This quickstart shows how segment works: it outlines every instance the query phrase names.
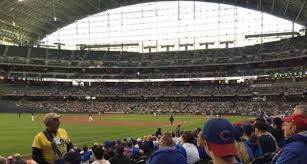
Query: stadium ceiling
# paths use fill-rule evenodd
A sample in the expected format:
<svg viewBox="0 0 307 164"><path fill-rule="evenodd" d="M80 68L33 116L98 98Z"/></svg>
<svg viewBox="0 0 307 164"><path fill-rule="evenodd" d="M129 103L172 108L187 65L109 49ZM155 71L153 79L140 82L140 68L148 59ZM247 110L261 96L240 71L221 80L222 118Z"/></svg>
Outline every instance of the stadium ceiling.
<svg viewBox="0 0 307 164"><path fill-rule="evenodd" d="M50 34L58 29L70 24L75 21L97 13L116 8L140 3L155 2L154 0L0 0L0 40L5 40L17 44L33 44L42 39L47 35ZM270 14L298 23L306 27L307 23L307 0L200 0L198 1L219 3L233 5L264 12Z"/></svg>

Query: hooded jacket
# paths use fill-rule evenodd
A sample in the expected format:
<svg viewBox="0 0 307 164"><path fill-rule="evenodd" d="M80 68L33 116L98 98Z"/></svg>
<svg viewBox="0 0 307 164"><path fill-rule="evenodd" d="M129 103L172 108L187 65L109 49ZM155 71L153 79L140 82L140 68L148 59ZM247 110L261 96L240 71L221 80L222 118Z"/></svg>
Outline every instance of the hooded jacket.
<svg viewBox="0 0 307 164"><path fill-rule="evenodd" d="M296 134L292 137L287 140L287 144L285 145L281 151L280 155L277 159L275 163L278 164L302 164L307 163L307 131L306 131Z"/></svg>
<svg viewBox="0 0 307 164"><path fill-rule="evenodd" d="M159 149L151 155L149 159L147 160L146 164L187 164L187 160L186 159L180 152L173 148L165 147Z"/></svg>

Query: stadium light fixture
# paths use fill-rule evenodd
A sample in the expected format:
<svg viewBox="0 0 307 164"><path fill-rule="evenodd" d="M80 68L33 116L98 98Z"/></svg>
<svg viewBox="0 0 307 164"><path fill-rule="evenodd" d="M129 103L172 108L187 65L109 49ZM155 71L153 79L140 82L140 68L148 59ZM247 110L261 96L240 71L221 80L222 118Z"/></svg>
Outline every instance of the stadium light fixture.
<svg viewBox="0 0 307 164"><path fill-rule="evenodd" d="M52 2L53 14L53 18L56 23L57 20L55 8L55 4L54 0Z"/></svg>

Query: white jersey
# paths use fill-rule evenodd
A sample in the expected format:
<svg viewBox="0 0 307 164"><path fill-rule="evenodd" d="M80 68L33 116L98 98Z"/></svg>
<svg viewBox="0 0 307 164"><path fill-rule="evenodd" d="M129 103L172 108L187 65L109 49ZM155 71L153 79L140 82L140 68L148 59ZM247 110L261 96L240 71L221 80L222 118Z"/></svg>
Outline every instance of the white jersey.
<svg viewBox="0 0 307 164"><path fill-rule="evenodd" d="M94 120L92 116L89 116L89 123L95 122L94 121Z"/></svg>

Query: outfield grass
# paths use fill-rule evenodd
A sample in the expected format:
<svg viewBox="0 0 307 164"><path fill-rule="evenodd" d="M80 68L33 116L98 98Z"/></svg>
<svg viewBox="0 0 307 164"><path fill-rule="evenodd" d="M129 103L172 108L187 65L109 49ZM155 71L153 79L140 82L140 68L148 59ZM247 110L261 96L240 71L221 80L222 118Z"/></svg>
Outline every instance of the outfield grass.
<svg viewBox="0 0 307 164"><path fill-rule="evenodd" d="M31 153L31 146L33 138L36 134L44 129L44 125L40 122L43 115L35 115L36 119L36 122L31 122L31 114L22 114L20 119L17 114L1 113L0 116L0 156L6 156L11 155L17 152L27 156ZM153 134L158 127L144 127L122 126L106 126L91 124L72 124L62 123L61 127L65 128L68 132L75 146L81 146L85 144L91 145L95 142L102 142L106 140L112 140L116 138L133 137L141 137L148 134ZM128 121L140 121L157 122L162 121L167 122L170 115L158 115L156 118L151 115L112 115L112 117L105 115L100 116L96 115L94 120L104 119L102 120L117 121L123 120ZM176 122L186 122L182 125L182 129L191 130L197 127L202 127L204 122L204 116L186 115L176 115L174 117ZM248 119L250 117L238 116L233 116L226 118L232 122L236 122ZM172 127L168 125L161 127L163 132L174 130L175 126ZM65 114L64 117L78 117L81 115Z"/></svg>

